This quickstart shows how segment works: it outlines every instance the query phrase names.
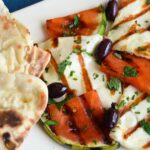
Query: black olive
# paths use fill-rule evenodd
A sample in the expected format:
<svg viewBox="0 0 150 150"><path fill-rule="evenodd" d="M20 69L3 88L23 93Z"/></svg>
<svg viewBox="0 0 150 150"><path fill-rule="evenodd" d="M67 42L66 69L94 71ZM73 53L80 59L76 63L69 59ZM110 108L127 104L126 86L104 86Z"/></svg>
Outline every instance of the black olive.
<svg viewBox="0 0 150 150"><path fill-rule="evenodd" d="M118 4L117 0L110 0L108 3L108 4L106 8L106 15L108 20L110 21L114 21L118 13Z"/></svg>
<svg viewBox="0 0 150 150"><path fill-rule="evenodd" d="M49 98L58 98L64 95L67 91L67 87L61 83L57 82L53 83L49 85L48 84L48 88Z"/></svg>
<svg viewBox="0 0 150 150"><path fill-rule="evenodd" d="M117 123L119 118L119 114L118 110L115 109L116 104L114 103L112 103L111 108L110 108L107 110L106 110L104 118L104 122L105 128L109 129L109 130L113 128L114 128Z"/></svg>
<svg viewBox="0 0 150 150"><path fill-rule="evenodd" d="M102 62L104 58L108 55L112 48L112 41L108 39L104 39L104 40L100 42L100 43L96 48L94 54L95 57L97 62L100 63Z"/></svg>

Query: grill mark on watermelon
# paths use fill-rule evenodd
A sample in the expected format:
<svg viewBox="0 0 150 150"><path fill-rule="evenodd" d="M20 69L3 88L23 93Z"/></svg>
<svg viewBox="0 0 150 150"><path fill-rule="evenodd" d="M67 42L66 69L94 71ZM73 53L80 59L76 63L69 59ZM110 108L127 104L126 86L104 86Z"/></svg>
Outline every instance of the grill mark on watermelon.
<svg viewBox="0 0 150 150"><path fill-rule="evenodd" d="M120 78L124 82L125 82L134 86L138 89L144 92L149 94L150 92L149 88L150 84L150 80L149 76L150 72L149 65L150 65L150 61L144 58L138 57L134 55L127 54L127 53L122 52L120 53L123 57L123 60L121 59L116 58L113 54L114 53L110 53L103 62L101 66L101 71L105 72L105 73L110 75L111 76ZM124 67L125 67L128 66L135 68L137 70L138 74L136 77L125 77L124 74ZM133 61L128 62L127 59L130 59ZM125 57L126 59L124 59Z"/></svg>
<svg viewBox="0 0 150 150"><path fill-rule="evenodd" d="M51 105L49 105L48 108L48 112L50 116L50 119L53 120L57 121L58 123L58 125L52 126L51 127L52 131L58 136L64 138L65 138L72 141L77 143L81 143L80 140L80 139L79 135L74 132L72 132L72 130L69 125L68 122L70 122L70 117L67 115L63 113L63 107L61 110L57 110L59 109L53 104Z"/></svg>
<svg viewBox="0 0 150 150"><path fill-rule="evenodd" d="M79 134L81 138L81 140L82 138L85 144L89 144L96 140L98 142L103 142L103 138L100 132L98 131L96 126L89 117L81 101L81 100L82 99L77 97L67 102L66 105L72 114L72 116L76 125L79 130Z"/></svg>

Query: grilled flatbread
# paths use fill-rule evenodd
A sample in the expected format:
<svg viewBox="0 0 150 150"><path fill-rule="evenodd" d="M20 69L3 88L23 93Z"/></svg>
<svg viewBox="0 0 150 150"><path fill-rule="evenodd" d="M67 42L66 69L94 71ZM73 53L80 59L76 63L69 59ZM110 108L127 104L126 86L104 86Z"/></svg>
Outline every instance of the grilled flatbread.
<svg viewBox="0 0 150 150"><path fill-rule="evenodd" d="M40 76L49 61L50 57L49 53L35 46L33 46L33 43L30 37L29 31L20 23L13 18L4 5L2 1L0 1L0 51L0 72L6 72L11 73L16 72L20 72L37 76Z"/></svg>
<svg viewBox="0 0 150 150"><path fill-rule="evenodd" d="M39 79L35 77L30 75L16 74L0 73L0 85L4 85L0 87L0 140L0 149L3 150L13 150L18 149L18 148L22 142L23 142L24 138L33 125L34 124L38 121L44 110L47 104L48 96L47 92L48 93L46 85Z"/></svg>
<svg viewBox="0 0 150 150"><path fill-rule="evenodd" d="M149 31L150 23L150 5L145 1L147 0L120 0L120 9L118 15L113 24L112 27L111 31L109 31L108 36L113 42L113 48L114 50L125 51L132 54L149 59L150 59L150 29Z"/></svg>

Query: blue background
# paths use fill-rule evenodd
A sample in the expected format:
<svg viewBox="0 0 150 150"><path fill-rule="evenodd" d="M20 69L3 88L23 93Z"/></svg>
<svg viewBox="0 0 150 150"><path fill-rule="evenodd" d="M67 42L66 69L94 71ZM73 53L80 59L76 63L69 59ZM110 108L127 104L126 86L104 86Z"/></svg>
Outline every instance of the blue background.
<svg viewBox="0 0 150 150"><path fill-rule="evenodd" d="M7 7L9 8L10 12L12 12L20 9L33 4L38 2L42 0L3 0Z"/></svg>

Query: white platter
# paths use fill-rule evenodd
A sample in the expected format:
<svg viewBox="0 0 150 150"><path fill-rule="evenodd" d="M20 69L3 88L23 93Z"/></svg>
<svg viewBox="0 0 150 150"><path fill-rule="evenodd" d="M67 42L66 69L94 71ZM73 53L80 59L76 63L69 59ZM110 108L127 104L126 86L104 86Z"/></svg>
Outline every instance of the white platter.
<svg viewBox="0 0 150 150"><path fill-rule="evenodd" d="M43 29L44 24L47 19L53 18L70 14L70 13L74 13L82 10L91 8L100 5L100 3L104 3L108 0L45 0L41 2L26 8L18 11L14 13L14 16L28 27L35 42L41 42L47 39L46 35L44 32L44 27ZM60 145L51 140L39 125L35 125L24 142L20 150L66 150L67 148ZM122 150L124 149L119 149Z"/></svg>

